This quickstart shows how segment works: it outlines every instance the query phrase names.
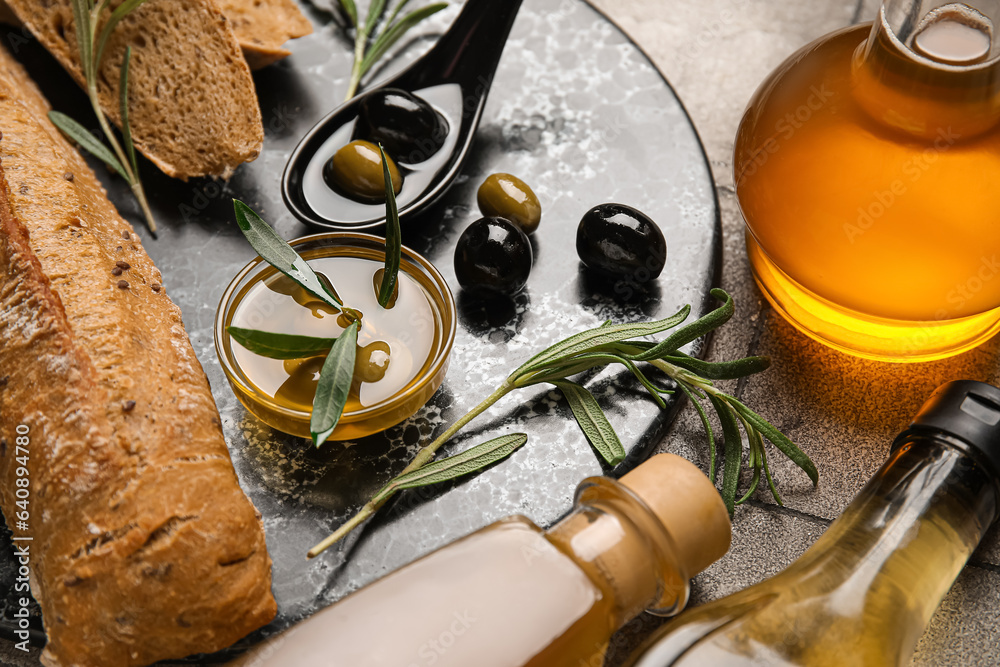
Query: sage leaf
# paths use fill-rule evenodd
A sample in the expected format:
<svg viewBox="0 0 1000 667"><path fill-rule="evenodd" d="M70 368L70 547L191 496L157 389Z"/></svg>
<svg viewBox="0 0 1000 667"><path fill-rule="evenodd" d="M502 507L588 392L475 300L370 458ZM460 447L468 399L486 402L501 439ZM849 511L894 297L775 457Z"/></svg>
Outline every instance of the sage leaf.
<svg viewBox="0 0 1000 667"><path fill-rule="evenodd" d="M449 457L427 464L420 468L396 477L375 495L370 502L376 505L399 490L421 487L454 479L479 470L505 458L527 442L527 435L523 433L515 433L496 438Z"/></svg>
<svg viewBox="0 0 1000 667"><path fill-rule="evenodd" d="M390 26L378 36L368 52L362 60L360 68L362 76L408 31L423 20L447 7L447 3L435 3L415 10L407 14L395 24Z"/></svg>
<svg viewBox="0 0 1000 667"><path fill-rule="evenodd" d="M742 459L742 439L736 418L728 404L717 396L709 394L708 398L717 412L723 428L724 440L722 497L730 516L733 516L735 508L735 499Z"/></svg>
<svg viewBox="0 0 1000 667"><path fill-rule="evenodd" d="M327 304L339 310L343 305L323 284L306 260L299 256L294 249L248 206L241 201L233 199L237 223L252 247L266 262Z"/></svg>
<svg viewBox="0 0 1000 667"><path fill-rule="evenodd" d="M321 370L314 400L310 423L310 429L315 447L319 447L332 433L340 420L351 387L354 371L359 323L354 320L337 339L326 358Z"/></svg>
<svg viewBox="0 0 1000 667"><path fill-rule="evenodd" d="M120 112L122 127L123 140L128 158L131 164L133 174L138 175L138 169L137 160L130 127L128 109L128 80L131 52L131 45L126 49L121 69L120 80Z"/></svg>
<svg viewBox="0 0 1000 667"><path fill-rule="evenodd" d="M389 304L397 288L398 274L401 258L401 232L397 208L390 174L387 159L381 144L377 144L382 162L386 201L386 220L385 259L383 275L378 295L378 304L384 308Z"/></svg>
<svg viewBox="0 0 1000 667"><path fill-rule="evenodd" d="M107 164L128 181L131 181L122 165L112 152L99 141L85 128L66 114L56 111L50 111L48 117L62 132L90 153Z"/></svg>
<svg viewBox="0 0 1000 667"><path fill-rule="evenodd" d="M605 325L573 335L552 345L534 356L512 373L510 377L515 377L527 372L541 367L551 361L571 356L580 352L587 352L592 348L617 342L636 336L652 335L673 327L684 321L690 311L690 306L685 306L673 316L656 321L613 325Z"/></svg>
<svg viewBox="0 0 1000 667"><path fill-rule="evenodd" d="M331 350L337 339L275 333L230 326L226 329L232 339L251 352L267 358L283 360L288 359L300 359L327 353Z"/></svg>
<svg viewBox="0 0 1000 667"><path fill-rule="evenodd" d="M626 453L617 434L593 395L583 386L568 380L552 382L562 392L586 438L608 464L614 466L624 460Z"/></svg>

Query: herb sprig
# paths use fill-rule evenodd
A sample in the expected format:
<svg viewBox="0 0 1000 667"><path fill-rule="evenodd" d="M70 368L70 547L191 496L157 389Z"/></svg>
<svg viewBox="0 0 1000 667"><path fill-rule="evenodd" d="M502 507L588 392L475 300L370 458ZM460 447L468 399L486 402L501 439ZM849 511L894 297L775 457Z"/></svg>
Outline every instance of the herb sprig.
<svg viewBox="0 0 1000 667"><path fill-rule="evenodd" d="M98 94L98 75L108 41L117 24L130 13L143 4L146 0L125 0L112 11L98 33L101 17L108 8L111 0L101 0L98 4L91 0L71 0L76 34L87 94L101 129L110 145L110 150L89 131L66 114L56 111L49 112L49 119L66 135L117 172L126 180L139 204L151 233L156 237L156 225L141 182L130 126L128 110L128 82L131 47L126 48L120 72L119 99L122 133L122 142L118 141L103 111Z"/></svg>
<svg viewBox="0 0 1000 667"><path fill-rule="evenodd" d="M345 16L355 30L354 58L345 100L349 100L356 95L361 79L382 56L408 31L422 21L446 7L448 3L434 3L412 11L400 18L401 11L410 0L400 0L386 20L380 21L387 7L387 0L371 0L364 23L359 23L359 13L354 0L339 0Z"/></svg>
<svg viewBox="0 0 1000 667"><path fill-rule="evenodd" d="M706 401L716 410L723 428L723 467L722 496L730 514L756 490L762 469L777 503L781 502L769 470L763 444L765 438L803 470L815 485L819 475L811 459L769 422L734 397L718 389L711 380L740 378L765 370L770 364L766 357L749 357L727 362L706 362L680 352L680 348L716 329L731 318L735 309L730 295L718 288L711 294L723 304L702 317L678 329L658 343L633 337L655 335L684 323L691 309L688 305L671 317L651 322L613 325L609 323L571 336L541 351L510 374L494 392L417 453L404 470L380 490L352 517L306 554L311 558L317 556L366 521L420 471L435 465L435 481L453 479L473 471L466 459L477 447L432 463L435 453L466 425L511 391L545 383L554 385L564 394L584 435L609 466L622 462L626 452L594 396L585 387L568 379L585 371L618 363L628 369L661 407L666 407L662 397L679 389L692 400L707 432L710 458L709 478L716 482L716 438L702 402ZM747 435L750 466L754 472L750 488L740 499L736 499L743 448L740 426ZM673 387L665 386L645 372L638 364L647 363L673 383ZM481 457L483 467L510 454L513 449Z"/></svg>

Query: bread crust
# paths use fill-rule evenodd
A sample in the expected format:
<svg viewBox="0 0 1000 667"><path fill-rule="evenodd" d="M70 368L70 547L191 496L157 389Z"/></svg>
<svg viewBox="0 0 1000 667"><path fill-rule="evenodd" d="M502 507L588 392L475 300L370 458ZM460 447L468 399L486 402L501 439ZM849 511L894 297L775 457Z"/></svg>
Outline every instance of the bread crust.
<svg viewBox="0 0 1000 667"><path fill-rule="evenodd" d="M260 69L288 56L292 52L282 47L287 41L311 34L313 30L311 22L305 17L294 0L215 0L219 7L230 23L243 51L244 56L251 70Z"/></svg>
<svg viewBox="0 0 1000 667"><path fill-rule="evenodd" d="M31 430L29 463L33 592L40 603L49 640L41 659L47 666L135 666L223 648L272 619L277 608L270 590L270 564L259 514L239 488L208 384L183 328L179 310L168 298L160 275L128 223L119 216L87 165L44 116L47 104L15 61L0 47L0 437L0 507L9 521L15 510L15 428L23 424Z"/></svg>
<svg viewBox="0 0 1000 667"><path fill-rule="evenodd" d="M184 180L191 177L216 176L228 178L239 164L257 159L263 145L263 125L252 76L229 22L212 0L150 0L121 20L110 37L98 75L98 94L104 114L120 127L119 95L120 73L127 46L132 48L129 85L130 121L134 145L167 175ZM70 0L5 0L16 16L39 40L81 86L85 86ZM108 8L115 9L123 0L112 0Z"/></svg>

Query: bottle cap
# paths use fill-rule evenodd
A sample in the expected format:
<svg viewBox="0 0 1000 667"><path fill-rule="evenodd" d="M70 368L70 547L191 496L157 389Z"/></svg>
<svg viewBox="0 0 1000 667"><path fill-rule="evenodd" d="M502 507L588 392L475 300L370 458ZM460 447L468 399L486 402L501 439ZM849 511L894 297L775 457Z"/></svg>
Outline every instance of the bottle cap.
<svg viewBox="0 0 1000 667"><path fill-rule="evenodd" d="M909 428L895 440L894 447L900 445L907 434L929 428L945 433L962 440L981 455L982 462L986 464L994 478L1000 480L1000 389L982 382L970 380L960 380L941 385L927 400L912 421Z"/></svg>
<svg viewBox="0 0 1000 667"><path fill-rule="evenodd" d="M666 528L676 546L679 563L687 577L693 577L728 552L731 541L731 526L727 510L718 491L705 474L689 461L677 455L664 453L652 457L621 478L621 482L645 502Z"/></svg>

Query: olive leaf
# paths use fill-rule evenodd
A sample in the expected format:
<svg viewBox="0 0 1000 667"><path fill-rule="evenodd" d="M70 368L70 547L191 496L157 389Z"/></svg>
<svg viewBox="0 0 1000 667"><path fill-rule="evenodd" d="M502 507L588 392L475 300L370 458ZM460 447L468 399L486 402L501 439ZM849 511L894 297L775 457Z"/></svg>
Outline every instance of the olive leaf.
<svg viewBox="0 0 1000 667"><path fill-rule="evenodd" d="M243 328L228 325L226 331L235 341L251 352L267 358L283 360L290 359L299 359L329 353L337 339L275 333Z"/></svg>
<svg viewBox="0 0 1000 667"><path fill-rule="evenodd" d="M248 206L240 200L233 199L237 224L252 247L265 261L305 289L311 294L321 299L328 305L339 310L344 306L325 286L305 259L299 256L294 249Z"/></svg>
<svg viewBox="0 0 1000 667"><path fill-rule="evenodd" d="M552 382L564 395L584 435L609 465L614 466L624 460L626 453L617 434L593 395L584 387L571 380Z"/></svg>
<svg viewBox="0 0 1000 667"><path fill-rule="evenodd" d="M336 340L321 369L313 405L310 423L310 430L315 447L319 447L332 433L339 422L351 388L355 363L359 322L353 321Z"/></svg>
<svg viewBox="0 0 1000 667"><path fill-rule="evenodd" d="M381 144L377 144L382 163L386 201L386 219L385 258L383 275L378 294L378 304L384 308L390 303L397 288L398 273L401 259L401 234L400 225L394 193L394 187L392 182L387 159Z"/></svg>

